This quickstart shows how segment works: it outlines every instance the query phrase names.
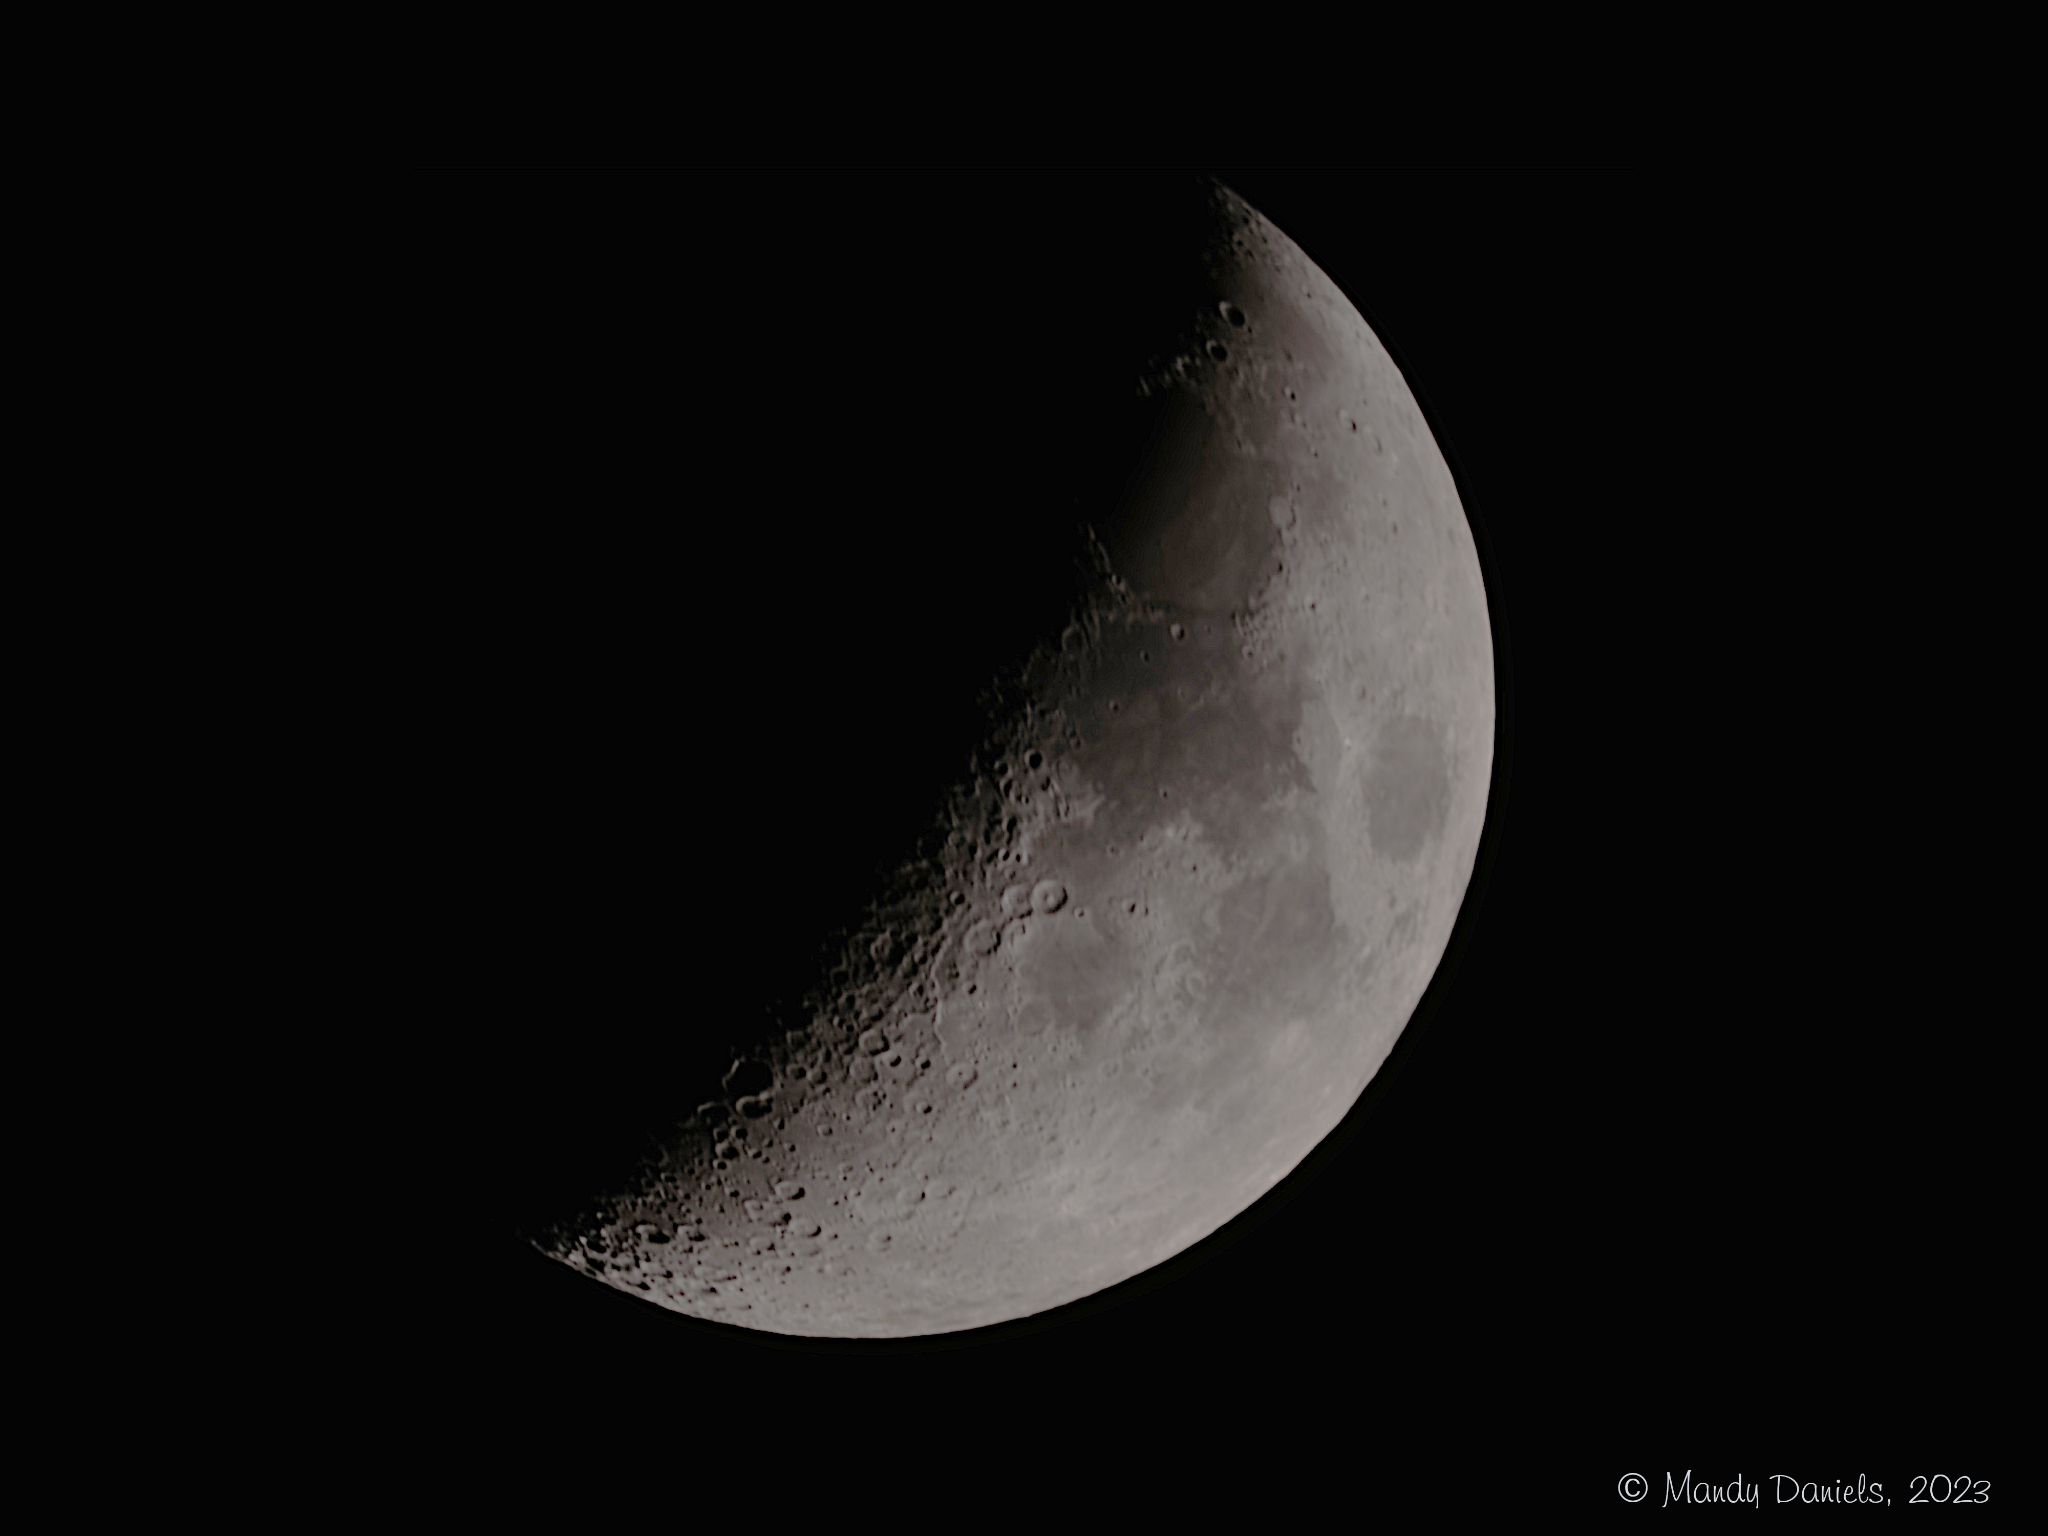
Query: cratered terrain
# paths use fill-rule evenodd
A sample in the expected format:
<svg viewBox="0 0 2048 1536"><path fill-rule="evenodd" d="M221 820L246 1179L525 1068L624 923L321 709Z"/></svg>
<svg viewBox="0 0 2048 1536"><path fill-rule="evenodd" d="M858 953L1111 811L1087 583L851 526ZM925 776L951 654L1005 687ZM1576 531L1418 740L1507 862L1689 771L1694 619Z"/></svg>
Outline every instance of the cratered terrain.
<svg viewBox="0 0 2048 1536"><path fill-rule="evenodd" d="M1134 1277L1215 1231L1287 1176L1346 1115L1386 1058L1441 959L1469 880L1484 817L1494 734L1493 658L1478 556L1448 468L1403 377L1351 302L1285 235L1225 187L1189 179L1071 258L1110 273L1088 365L1076 364L1073 406L1027 410L1029 427L961 447L982 404L945 406L959 463L983 454L988 481L1016 480L1018 563L974 572L988 587L1039 582L1043 601L992 603L1009 629L942 760L917 757L905 799L919 807L888 855L829 926L793 933L748 1010L697 1007L679 970L672 1027L693 1039L687 1068L650 1058L633 1103L667 1102L652 1135L524 1229L536 1248L598 1282L692 1316L790 1335L886 1337L947 1333L1036 1314ZM1053 351L1075 316L1062 300L1004 344ZM1001 415L1000 361L973 378L935 377L934 395L963 391ZM916 658L897 647L875 661L876 689L915 692ZM1046 293L1079 292L1073 276L1047 275ZM925 321L928 340L973 315ZM716 749L743 761L744 735ZM914 275L892 302L916 303Z"/></svg>

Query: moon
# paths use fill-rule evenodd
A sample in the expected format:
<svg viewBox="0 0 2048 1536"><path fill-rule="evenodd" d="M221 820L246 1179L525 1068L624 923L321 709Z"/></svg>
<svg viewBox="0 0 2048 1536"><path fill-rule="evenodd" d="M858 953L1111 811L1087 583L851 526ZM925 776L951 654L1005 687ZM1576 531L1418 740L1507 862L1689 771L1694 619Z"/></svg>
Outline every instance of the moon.
<svg viewBox="0 0 2048 1536"><path fill-rule="evenodd" d="M885 1338L950 1333L1038 1314L1137 1276L1218 1229L1286 1177L1349 1112L1392 1048L1440 961L1467 888L1484 819L1494 733L1493 659L1480 563L1450 472L1403 377L1351 302L1293 242L1225 186L1193 183L1171 249L1151 252L1163 291L1189 298L1122 366L1115 475L1074 490L1071 602L988 685L976 708L981 739L930 792L926 830L878 880L855 921L817 939L815 969L774 1006L772 1027L737 1040L715 1081L678 1081L666 1131L634 1169L527 1237L540 1251L595 1280L679 1313L784 1335ZM1075 432L1107 431L1099 415L1080 414Z"/></svg>

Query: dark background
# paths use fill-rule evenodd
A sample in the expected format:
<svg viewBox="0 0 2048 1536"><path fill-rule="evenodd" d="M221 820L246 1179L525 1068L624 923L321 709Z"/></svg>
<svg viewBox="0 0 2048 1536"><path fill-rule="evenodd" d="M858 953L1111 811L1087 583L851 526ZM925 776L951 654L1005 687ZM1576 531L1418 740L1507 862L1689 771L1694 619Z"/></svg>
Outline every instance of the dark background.
<svg viewBox="0 0 2048 1536"><path fill-rule="evenodd" d="M1070 172L933 181L679 175L421 177L417 251L429 472L415 568L446 614L419 724L446 866L474 892L462 944L478 980L451 1028L476 1071L463 1136L479 1219L472 1284L415 1279L416 1316L461 1430L547 1468L666 1427L708 1470L828 1427L840 1464L889 1486L997 1454L1013 1482L1117 1463L1171 1422L1174 1460L1232 1457L1269 1438L1379 1494L1457 1486L1465 1503L1530 1479L1607 1506L1623 1470L1780 1471L1904 1479L1980 1449L2011 1340L2015 1206L2009 1122L1967 1107L1996 1043L1941 1016L1837 893L1846 847L1879 833L1856 774L1823 750L1846 705L1829 680L1883 647L1839 622L1813 572L1834 533L1786 513L1769 492L1792 451L1729 393L1727 358L1768 358L1777 315L1752 306L1742 264L1769 215L1712 185L1627 175L1221 171L1350 294L1405 373L1451 465L1480 545L1494 622L1501 719L1487 833L1449 954L1394 1055L1342 1129L1260 1205L1161 1269L1057 1313L981 1333L892 1345L776 1340L677 1319L539 1260L509 1236L526 1195L620 1154L604 1140L725 1048L912 821L929 774L972 725L967 685L1064 592L1059 563L1008 528L1072 492L1073 462L1030 447L1073 435L1072 399L1143 283L1090 280L1088 219L1145 218L1145 181ZM1717 473L1742 458L1755 499L1731 505Z"/></svg>

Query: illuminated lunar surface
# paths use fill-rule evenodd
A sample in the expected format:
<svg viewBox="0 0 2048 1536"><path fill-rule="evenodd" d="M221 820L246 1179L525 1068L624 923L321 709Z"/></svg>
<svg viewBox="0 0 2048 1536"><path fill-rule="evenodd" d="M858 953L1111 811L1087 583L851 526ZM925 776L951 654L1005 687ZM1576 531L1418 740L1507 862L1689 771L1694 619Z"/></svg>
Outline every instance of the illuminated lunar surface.
<svg viewBox="0 0 2048 1536"><path fill-rule="evenodd" d="M885 1337L965 1330L1047 1310L1139 1274L1214 1231L1280 1181L1342 1120L1386 1057L1439 963L1469 880L1485 808L1494 725L1492 654L1478 559L1450 475L1406 384L1355 308L1281 232L1225 189L1204 189L1208 238L1189 252L1210 292L1154 356L1132 359L1130 406L1146 447L1125 488L1079 538L1090 577L1064 626L988 692L985 741L932 796L932 832L875 893L864 923L822 942L817 984L708 1093L680 1087L672 1140L635 1175L534 1239L544 1252L606 1284L695 1316L786 1334Z"/></svg>

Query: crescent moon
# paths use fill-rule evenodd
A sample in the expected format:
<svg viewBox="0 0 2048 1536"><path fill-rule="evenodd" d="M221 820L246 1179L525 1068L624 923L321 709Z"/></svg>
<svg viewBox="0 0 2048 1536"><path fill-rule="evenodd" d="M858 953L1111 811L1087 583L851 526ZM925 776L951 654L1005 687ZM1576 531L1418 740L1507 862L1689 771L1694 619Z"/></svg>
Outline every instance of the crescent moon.
<svg viewBox="0 0 2048 1536"><path fill-rule="evenodd" d="M1072 554L1081 575L1065 613L987 693L982 740L931 793L929 825L849 930L821 937L815 979L708 1084L678 1083L671 1131L634 1173L529 1238L545 1253L596 1280L680 1313L793 1336L899 1337L967 1330L1048 1310L1140 1274L1213 1232L1287 1176L1346 1115L1386 1058L1440 961L1470 878L1486 808L1494 729L1493 658L1480 564L1452 477L1406 382L1350 300L1286 236L1226 187L1200 183L1162 263L1161 290L1193 297L1129 362L1115 441L1135 444L1112 482L1077 488Z"/></svg>

